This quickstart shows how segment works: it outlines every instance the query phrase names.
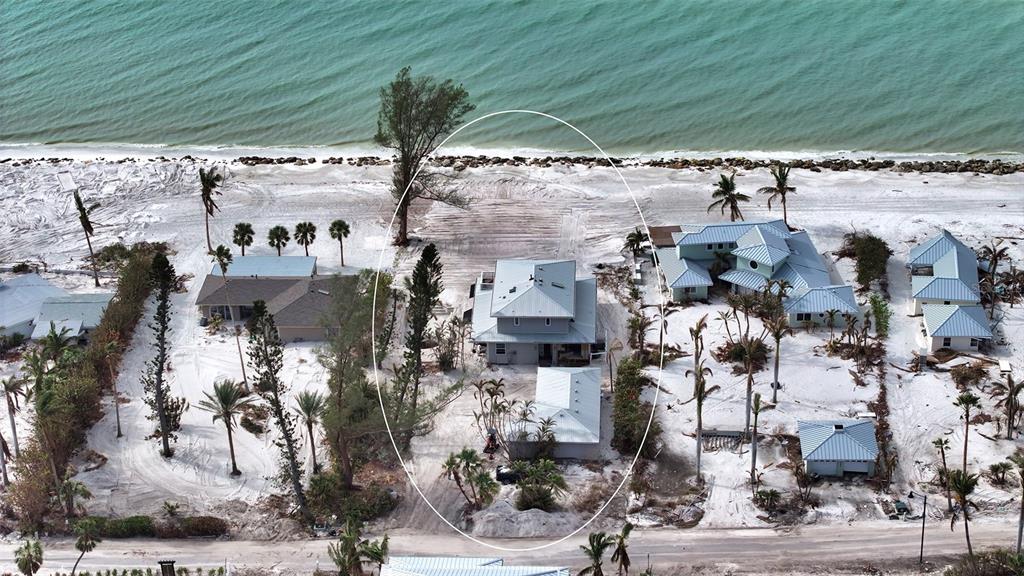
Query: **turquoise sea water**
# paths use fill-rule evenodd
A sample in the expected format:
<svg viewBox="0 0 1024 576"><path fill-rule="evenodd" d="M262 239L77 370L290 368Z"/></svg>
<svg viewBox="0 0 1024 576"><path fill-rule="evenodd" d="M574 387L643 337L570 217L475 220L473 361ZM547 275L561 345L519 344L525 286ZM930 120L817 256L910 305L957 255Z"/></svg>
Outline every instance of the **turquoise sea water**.
<svg viewBox="0 0 1024 576"><path fill-rule="evenodd" d="M478 107L475 115L508 108L538 109L567 119L614 152L741 150L944 152L981 153L1024 152L1024 2L1013 0L798 1L588 2L364 2L191 0L118 2L0 0L0 142L272 146L303 145L368 145L374 132L379 89L401 67L463 82ZM458 144L476 146L587 149L577 135L548 121L507 116L490 120L459 136Z"/></svg>

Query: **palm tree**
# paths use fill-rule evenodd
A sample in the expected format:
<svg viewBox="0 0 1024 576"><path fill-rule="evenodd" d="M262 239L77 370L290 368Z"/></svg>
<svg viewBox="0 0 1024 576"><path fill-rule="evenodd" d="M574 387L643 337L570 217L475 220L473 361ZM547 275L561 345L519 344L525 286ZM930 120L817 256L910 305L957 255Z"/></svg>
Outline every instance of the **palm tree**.
<svg viewBox="0 0 1024 576"><path fill-rule="evenodd" d="M730 214L730 220L733 221L744 219L739 206L739 202L747 202L751 199L749 196L736 191L735 180L735 174L728 176L721 174L719 182L715 184L715 189L712 195L713 202L708 207L707 212L710 212L714 209L718 208L723 216L728 207Z"/></svg>
<svg viewBox="0 0 1024 576"><path fill-rule="evenodd" d="M249 223L242 222L235 224L233 232L233 243L241 248L241 256L245 257L245 248L252 245L254 238L254 231L252 225Z"/></svg>
<svg viewBox="0 0 1024 576"><path fill-rule="evenodd" d="M34 348L26 353L22 356L24 367L28 369L27 372L32 378L34 386L33 390L41 389L48 372L48 361L40 349Z"/></svg>
<svg viewBox="0 0 1024 576"><path fill-rule="evenodd" d="M20 450L15 419L16 414L20 411L19 396L26 399L28 391L25 380L12 376L0 381L0 382L7 406L11 429L14 448L14 458L20 457Z"/></svg>
<svg viewBox="0 0 1024 576"><path fill-rule="evenodd" d="M256 399L251 393L229 379L214 384L213 393L203 392L207 399L199 401L197 405L200 409L211 413L213 421L220 420L224 422L227 433L232 470L230 474L235 477L241 474L237 466L233 442L233 433L235 417L243 411L243 409L254 404Z"/></svg>
<svg viewBox="0 0 1024 576"><path fill-rule="evenodd" d="M369 562L376 563L378 575L382 572L382 566L387 561L389 553L389 538L386 533L382 540L369 542L365 540L359 544L364 557L364 561Z"/></svg>
<svg viewBox="0 0 1024 576"><path fill-rule="evenodd" d="M1019 479L1022 491L1021 505L1019 514L1017 540L1016 545L1016 555L1021 556L1022 537L1024 534L1024 453L1018 451L1009 457L1009 461L1016 467L1016 471Z"/></svg>
<svg viewBox="0 0 1024 576"><path fill-rule="evenodd" d="M221 244L212 252L212 255L221 272L225 288L225 298L227 305L229 316L233 316L228 279L226 275L227 270L233 259L230 250ZM236 340L236 345L240 361L243 383L246 389L248 389L245 361L240 342L240 336L241 328L235 325L233 328ZM238 320L232 317L231 320Z"/></svg>
<svg viewBox="0 0 1024 576"><path fill-rule="evenodd" d="M74 338L70 333L70 329L66 327L62 327L58 333L54 322L50 321L50 330L40 343L44 357L49 361L57 362L62 356L64 351L71 347L71 343Z"/></svg>
<svg viewBox="0 0 1024 576"><path fill-rule="evenodd" d="M764 325L775 343L773 384L772 404L777 403L777 392L779 388L779 377L778 379L781 353L781 342L784 337L794 335L793 329L789 326L787 317L783 314L772 318Z"/></svg>
<svg viewBox="0 0 1024 576"><path fill-rule="evenodd" d="M996 404L996 408L1003 408L1006 413L1006 439L1012 440L1014 428L1018 420L1021 409L1021 403L1019 397L1024 390L1024 380L1016 384L1011 375L1007 374L1005 383L1001 382L994 382L991 387L990 398L1000 397Z"/></svg>
<svg viewBox="0 0 1024 576"><path fill-rule="evenodd" d="M968 473L964 470L950 470L949 485L957 504L957 509L951 520L951 531L961 513L963 518L969 558L975 573L977 572L969 530L969 508L975 505L968 499L978 485L978 475Z"/></svg>
<svg viewBox="0 0 1024 576"><path fill-rule="evenodd" d="M201 189L201 198L204 208L204 213L206 237L208 248L208 253L213 251L209 228L209 218L219 211L219 207L216 203L213 196L222 194L217 188L222 184L223 176L213 168L208 171L203 168L199 168L199 177Z"/></svg>
<svg viewBox="0 0 1024 576"><path fill-rule="evenodd" d="M628 538L633 528L633 524L627 521L622 528L619 534L614 537L615 547L611 557L611 561L618 564L618 575L628 574L631 563L628 553Z"/></svg>
<svg viewBox="0 0 1024 576"><path fill-rule="evenodd" d="M348 237L350 233L350 228L348 223L344 220L339 219L334 221L330 224L329 231L330 237L338 241L340 249L340 265L344 268L344 239Z"/></svg>
<svg viewBox="0 0 1024 576"><path fill-rule="evenodd" d="M653 320L659 325L659 345L658 349L659 359L659 366L664 364L664 337L668 329L667 317L677 312L677 309L667 309L662 307L659 312L655 314Z"/></svg>
<svg viewBox="0 0 1024 576"><path fill-rule="evenodd" d="M751 454L752 458L751 463L750 475L752 490L756 493L757 482L756 481L756 468L757 458L758 438L757 431L759 418L759 414L764 410L770 409L770 407L761 405L761 393L755 393L751 410L754 417L751 441Z"/></svg>
<svg viewBox="0 0 1024 576"><path fill-rule="evenodd" d="M751 408L754 380L753 376L754 370L754 362L753 357L758 345L763 345L763 341L756 338L750 338L745 336L741 343L744 350L744 357L743 362L746 375L746 397L745 420L744 435L749 434L750 430Z"/></svg>
<svg viewBox="0 0 1024 576"><path fill-rule="evenodd" d="M835 309L830 309L825 312L825 325L830 329L829 336L829 342L832 342L834 339L834 331L836 324L837 317L839 313L839 311Z"/></svg>
<svg viewBox="0 0 1024 576"><path fill-rule="evenodd" d="M587 546L580 545L580 549L585 555L590 563L590 565L578 572L577 576L604 576L602 567L603 561L603 557L608 548L612 547L615 543L614 538L603 532L597 532L595 533L590 533Z"/></svg>
<svg viewBox="0 0 1024 576"><path fill-rule="evenodd" d="M291 238L287 229L283 226L278 225L271 228L268 233L268 239L269 245L277 250L277 255L281 257L281 250L287 245Z"/></svg>
<svg viewBox="0 0 1024 576"><path fill-rule="evenodd" d="M306 427L310 443L314 474L318 469L316 450L316 439L314 431L315 426L320 420L326 408L326 398L323 394L319 392L304 390L298 394L296 400L298 413L302 419Z"/></svg>
<svg viewBox="0 0 1024 576"><path fill-rule="evenodd" d="M381 559L387 555L387 536L382 543L372 542L361 538L362 524L354 518L349 518L345 528L339 535L339 542L328 547L328 555L338 568L340 576L362 576L364 572L361 564L366 561L382 563Z"/></svg>
<svg viewBox="0 0 1024 576"><path fill-rule="evenodd" d="M699 319L692 328L689 328L689 333L694 346L694 351L693 355L695 367L700 364L704 348L703 332L707 327L707 313ZM696 391L698 376L694 371L694 385Z"/></svg>
<svg viewBox="0 0 1024 576"><path fill-rule="evenodd" d="M38 539L24 541L24 544L15 551L15 561L19 571L26 576L31 576L39 571L43 563L43 549Z"/></svg>
<svg viewBox="0 0 1024 576"><path fill-rule="evenodd" d="M984 246L979 250L978 255L981 259L988 261L988 276L994 280L997 272L999 263L1004 259L1008 257L1008 247L1002 246L1003 240L997 239Z"/></svg>
<svg viewBox="0 0 1024 576"><path fill-rule="evenodd" d="M967 391L959 394L954 402L954 406L961 408L965 425L962 470L967 471L968 442L970 429L970 414L972 409L980 407L980 399L971 392Z"/></svg>
<svg viewBox="0 0 1024 576"><path fill-rule="evenodd" d="M71 570L71 576L75 574L79 563L86 553L92 552L95 548L102 540L97 522L92 518L84 518L75 525L74 530L77 536L75 543L75 548L81 553Z"/></svg>
<svg viewBox="0 0 1024 576"><path fill-rule="evenodd" d="M769 210L771 210L772 203L775 199L780 201L784 212L784 222L788 228L787 193L795 193L795 187L788 185L788 176L790 171L790 167L786 165L776 165L771 168L771 173L775 180L775 185L760 188L757 192L763 194L769 194L768 203Z"/></svg>
<svg viewBox="0 0 1024 576"><path fill-rule="evenodd" d="M942 469L943 488L946 494L948 509L949 513L953 511L952 501L948 485L949 469L947 465L947 452L950 448L949 440L944 438L936 438L932 443L939 452L941 457Z"/></svg>
<svg viewBox="0 0 1024 576"><path fill-rule="evenodd" d="M0 433L0 484L5 489L10 486L10 482L7 470L7 459L10 458L10 451L1 431Z"/></svg>
<svg viewBox="0 0 1024 576"><path fill-rule="evenodd" d="M44 448L54 484L55 493L62 494L61 481L63 477L57 470L55 452L56 448L52 438L50 427L58 420L59 406L59 400L52 384L52 378L44 377L32 391L34 408L35 427L40 443ZM69 517L74 511L68 511Z"/></svg>
<svg viewBox="0 0 1024 576"><path fill-rule="evenodd" d="M731 333L730 322L736 318L736 311L731 309L730 310L718 312L718 319L724 326L727 333L728 342L731 344L733 341L733 337Z"/></svg>
<svg viewBox="0 0 1024 576"><path fill-rule="evenodd" d="M120 399L117 387L117 377L114 370L114 365L116 360L121 353L119 338L116 331L111 330L108 334L108 338L102 349L103 356L108 368L109 377L111 383L116 423L116 437L119 438L123 437L122 429L119 410Z"/></svg>
<svg viewBox="0 0 1024 576"><path fill-rule="evenodd" d="M466 490L465 482L462 475L462 464L458 454L454 453L450 453L448 457L442 465L442 475L454 481L464 498L468 504L475 504L474 500Z"/></svg>
<svg viewBox="0 0 1024 576"><path fill-rule="evenodd" d="M308 249L315 239L316 235L316 227L313 223L306 221L308 222L301 222L295 226L294 236L296 243L304 247L306 256L309 256Z"/></svg>
<svg viewBox="0 0 1024 576"><path fill-rule="evenodd" d="M64 480L61 484L58 492L65 504L67 517L69 518L75 516L75 499L90 499L94 496L85 484L79 481L73 480Z"/></svg>
<svg viewBox="0 0 1024 576"><path fill-rule="evenodd" d="M702 359L695 367L693 373L695 378L694 397L696 401L696 411L697 415L696 430L696 459L697 479L698 485L703 483L701 472L702 438L702 431L703 423L702 418L703 406L708 397L720 388L716 385L711 387L707 387L706 378L712 375L712 371L704 366L704 362ZM687 375L692 372L688 371Z"/></svg>
<svg viewBox="0 0 1024 576"><path fill-rule="evenodd" d="M79 220L86 238L92 264L95 286L99 288L100 284L98 277L98 266L91 243L91 238L94 233L94 224L89 217L101 204L95 203L86 207L77 189L73 194L75 205L79 216Z"/></svg>
<svg viewBox="0 0 1024 576"><path fill-rule="evenodd" d="M655 321L653 317L645 315L641 310L633 314L630 318L629 323L629 327L636 339L636 353L638 358L645 359L646 347L646 335L650 327L654 325Z"/></svg>
<svg viewBox="0 0 1024 576"><path fill-rule="evenodd" d="M646 234L639 227L635 227L635 229L627 235L625 240L624 249L630 251L635 259L643 248L643 244L648 238Z"/></svg>

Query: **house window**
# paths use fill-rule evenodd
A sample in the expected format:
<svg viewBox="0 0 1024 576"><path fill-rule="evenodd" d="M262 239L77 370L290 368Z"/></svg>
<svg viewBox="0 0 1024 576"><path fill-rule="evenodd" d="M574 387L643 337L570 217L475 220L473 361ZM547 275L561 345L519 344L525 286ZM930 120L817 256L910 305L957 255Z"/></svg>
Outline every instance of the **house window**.
<svg viewBox="0 0 1024 576"><path fill-rule="evenodd" d="M545 325L547 326L551 326L551 318L545 318Z"/></svg>
<svg viewBox="0 0 1024 576"><path fill-rule="evenodd" d="M689 294L696 293L697 290L696 287L687 286L689 287L684 287L683 292Z"/></svg>
<svg viewBox="0 0 1024 576"><path fill-rule="evenodd" d="M951 346L951 338L949 337L944 337L942 343L942 347L947 348Z"/></svg>
<svg viewBox="0 0 1024 576"><path fill-rule="evenodd" d="M948 305L952 302L948 301L944 301L943 303L944 305Z"/></svg>
<svg viewBox="0 0 1024 576"><path fill-rule="evenodd" d="M714 249L714 245L712 244L707 244L706 248L709 252L710 251Z"/></svg>
<svg viewBox="0 0 1024 576"><path fill-rule="evenodd" d="M971 338L970 343L970 347L973 348L977 348L979 344L979 340L975 338Z"/></svg>
<svg viewBox="0 0 1024 576"><path fill-rule="evenodd" d="M518 326L520 325L520 321L519 317L514 317L513 322L514 322L514 326Z"/></svg>
<svg viewBox="0 0 1024 576"><path fill-rule="evenodd" d="M755 270L758 268L758 264L756 261L752 261L752 259L749 263L750 268Z"/></svg>
<svg viewBox="0 0 1024 576"><path fill-rule="evenodd" d="M724 244L722 243L718 243L717 247L718 249L722 249L724 248Z"/></svg>
<svg viewBox="0 0 1024 576"><path fill-rule="evenodd" d="M796 317L798 322L806 322L811 320L811 314L809 313L797 313Z"/></svg>
<svg viewBox="0 0 1024 576"><path fill-rule="evenodd" d="M496 343L495 346L494 351L496 355L502 355L502 356L506 354L506 344L504 343Z"/></svg>

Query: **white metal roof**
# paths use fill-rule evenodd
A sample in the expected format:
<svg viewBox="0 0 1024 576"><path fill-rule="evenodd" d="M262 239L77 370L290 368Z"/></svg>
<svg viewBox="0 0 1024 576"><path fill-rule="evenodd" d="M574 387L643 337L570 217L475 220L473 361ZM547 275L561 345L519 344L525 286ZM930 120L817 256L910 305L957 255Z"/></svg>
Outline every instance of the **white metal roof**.
<svg viewBox="0 0 1024 576"><path fill-rule="evenodd" d="M789 291L789 297L785 299L784 308L787 313L822 313L835 309L841 314L859 314L860 310L852 287L847 285L836 285L811 288L797 288Z"/></svg>
<svg viewBox="0 0 1024 576"><path fill-rule="evenodd" d="M870 420L830 420L828 421L799 421L798 426L802 456L805 461L874 461L878 453L874 422Z"/></svg>
<svg viewBox="0 0 1024 576"><path fill-rule="evenodd" d="M542 367L537 370L534 419L552 418L555 422L554 431L556 441L562 443L583 443L594 444L600 442L601 398L601 369L596 367L573 368L551 367Z"/></svg>
<svg viewBox="0 0 1024 576"><path fill-rule="evenodd" d="M567 568L536 566L506 566L501 558L485 558L442 556L423 557L407 556L390 556L388 563L382 566L381 576L570 576Z"/></svg>
<svg viewBox="0 0 1024 576"><path fill-rule="evenodd" d="M33 322L34 328L31 338L35 339L45 337L49 332L51 322L59 333L62 328L67 328L70 334L76 336L84 329L89 330L95 329L99 324L105 310L115 294L107 292L76 294L48 298L41 305L38 313Z"/></svg>
<svg viewBox="0 0 1024 576"><path fill-rule="evenodd" d="M575 282L576 261L530 260L499 260L496 265L491 306L491 315L498 317L518 317L567 318L573 316L575 292L572 288Z"/></svg>
<svg viewBox="0 0 1024 576"><path fill-rule="evenodd" d="M568 333L503 333L498 330L498 318L490 314L493 290L481 290L479 284L474 297L474 306L472 312L472 339L477 342L534 343L593 343L597 341L597 287L595 278L575 280L574 312L569 321Z"/></svg>
<svg viewBox="0 0 1024 576"><path fill-rule="evenodd" d="M228 266L227 277L258 277L275 278L308 277L314 275L316 268L316 256L268 256L258 255L256 256L236 256ZM210 275L221 276L220 267L215 261L211 268Z"/></svg>
<svg viewBox="0 0 1024 576"><path fill-rule="evenodd" d="M16 276L6 281L0 283L0 327L7 328L1 332L7 334L13 332L13 329L25 330L38 314L43 303L47 298L65 296L66 292L52 284L37 274L30 273ZM27 329L23 335L29 336Z"/></svg>
<svg viewBox="0 0 1024 576"><path fill-rule="evenodd" d="M970 306L931 304L926 304L922 306L926 334L930 337L953 337L991 339L992 334L987 317L981 306L974 305Z"/></svg>

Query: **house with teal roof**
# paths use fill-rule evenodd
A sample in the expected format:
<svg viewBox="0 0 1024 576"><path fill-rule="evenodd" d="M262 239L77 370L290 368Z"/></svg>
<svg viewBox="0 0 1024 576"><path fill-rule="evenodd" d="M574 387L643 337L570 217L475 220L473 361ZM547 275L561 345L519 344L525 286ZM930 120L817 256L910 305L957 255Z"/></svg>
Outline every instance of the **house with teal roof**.
<svg viewBox="0 0 1024 576"><path fill-rule="evenodd" d="M984 342L993 339L990 325L984 309L978 305L958 305L928 304L923 307L923 320L925 335L930 351L945 349L964 351L977 351Z"/></svg>
<svg viewBox="0 0 1024 576"><path fill-rule="evenodd" d="M879 453L874 422L870 420L828 420L826 421L798 421L798 428L801 453L806 472L813 475L842 477L847 473L865 474L870 476L874 474L876 461Z"/></svg>
<svg viewBox="0 0 1024 576"><path fill-rule="evenodd" d="M791 231L782 220L713 223L679 226L679 232L671 234L676 246L656 249L655 254L665 276L666 288L671 290L673 301L707 300L709 288L716 279L727 284L735 292L763 292L771 281L785 282L787 289L785 303L791 324L825 324L832 309L837 327L844 325L843 315L859 316L860 310L851 287L842 284L841 279L833 277L828 266L806 231Z"/></svg>

